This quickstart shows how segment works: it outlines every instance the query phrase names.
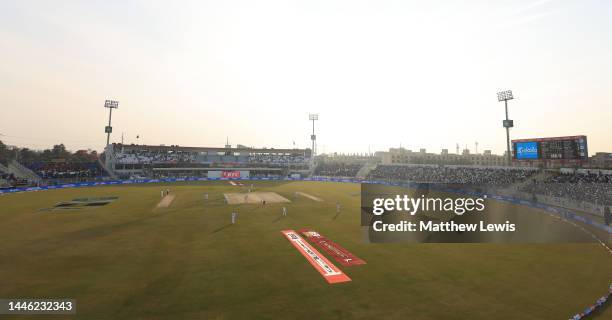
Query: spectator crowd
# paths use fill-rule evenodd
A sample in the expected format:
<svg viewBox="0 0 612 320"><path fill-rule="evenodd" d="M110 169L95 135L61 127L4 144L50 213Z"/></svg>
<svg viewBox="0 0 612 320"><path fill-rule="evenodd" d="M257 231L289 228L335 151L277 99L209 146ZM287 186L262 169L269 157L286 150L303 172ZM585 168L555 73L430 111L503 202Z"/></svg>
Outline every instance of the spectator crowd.
<svg viewBox="0 0 612 320"><path fill-rule="evenodd" d="M307 162L304 156L300 155L293 155L271 154L253 154L248 156L248 162L250 163L282 166L294 164L299 165L305 164Z"/></svg>
<svg viewBox="0 0 612 320"><path fill-rule="evenodd" d="M563 198L587 202L600 205L612 205L612 175L608 174L576 173L566 173L552 176L541 181L533 181L523 186L521 191L545 196Z"/></svg>
<svg viewBox="0 0 612 320"><path fill-rule="evenodd" d="M165 164L170 165L179 164L230 164L234 166L250 166L255 165L267 167L275 167L286 166L303 165L307 164L306 158L302 155L276 154L223 155L213 154L199 154L196 152L161 152L154 150L128 150L130 151L116 152L115 156L117 164Z"/></svg>
<svg viewBox="0 0 612 320"><path fill-rule="evenodd" d="M492 185L508 185L524 181L534 174L536 170L499 168L461 167L417 166L406 166L380 165L368 174L368 179L401 180L422 183L472 184Z"/></svg>
<svg viewBox="0 0 612 320"><path fill-rule="evenodd" d="M43 179L64 179L87 178L94 178L104 176L104 171L97 162L87 162L83 163L75 162L49 162L45 163L41 162L29 163L25 165Z"/></svg>
<svg viewBox="0 0 612 320"><path fill-rule="evenodd" d="M178 153L167 153L155 152L137 151L132 150L128 152L120 152L116 153L117 164L162 164L185 163L195 162L197 154L195 153L184 152Z"/></svg>
<svg viewBox="0 0 612 320"><path fill-rule="evenodd" d="M27 186L29 182L28 181L27 179L24 179L16 177L11 173L0 173L0 188L9 188L14 187Z"/></svg>
<svg viewBox="0 0 612 320"><path fill-rule="evenodd" d="M369 179L399 180L423 183L434 183L507 186L516 184L518 190L536 195L541 195L587 202L598 205L612 205L612 174L592 173L558 173L550 175L543 179L532 179L537 170L513 168L440 167L436 166L396 166L380 165L368 175Z"/></svg>
<svg viewBox="0 0 612 320"><path fill-rule="evenodd" d="M322 162L317 165L314 171L314 176L321 176L344 177L355 177L363 165L363 164L352 163L336 162Z"/></svg>

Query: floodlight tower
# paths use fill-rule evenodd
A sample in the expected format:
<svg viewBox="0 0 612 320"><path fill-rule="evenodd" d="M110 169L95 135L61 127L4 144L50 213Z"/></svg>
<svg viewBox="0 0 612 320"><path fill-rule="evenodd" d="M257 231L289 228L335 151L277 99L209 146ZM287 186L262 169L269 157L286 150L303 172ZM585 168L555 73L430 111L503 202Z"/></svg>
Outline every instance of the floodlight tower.
<svg viewBox="0 0 612 320"><path fill-rule="evenodd" d="M503 127L506 128L507 144L507 162L510 167L511 163L511 150L509 130L513 127L513 120L508 119L508 101L513 99L513 94L511 90L507 90L505 91L497 92L498 102L504 101L505 105L505 114L506 118L503 121Z"/></svg>
<svg viewBox="0 0 612 320"><path fill-rule="evenodd" d="M105 127L105 133L107 133L107 140L106 144L108 147L110 139L110 135L112 132L111 120L112 116L112 110L114 109L118 109L119 102L118 101L110 100L106 100L104 106L104 107L109 109L109 113L108 126Z"/></svg>
<svg viewBox="0 0 612 320"><path fill-rule="evenodd" d="M316 154L315 147L316 149L316 144L315 125L315 121L319 120L318 119L318 114L309 114L309 120L312 121L312 132L311 136L312 144L312 156L313 160Z"/></svg>

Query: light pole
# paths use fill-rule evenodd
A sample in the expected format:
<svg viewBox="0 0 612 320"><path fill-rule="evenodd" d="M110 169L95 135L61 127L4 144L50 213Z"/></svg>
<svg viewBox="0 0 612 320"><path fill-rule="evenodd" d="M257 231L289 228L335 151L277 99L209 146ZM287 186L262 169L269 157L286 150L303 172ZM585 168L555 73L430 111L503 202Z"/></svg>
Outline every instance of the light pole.
<svg viewBox="0 0 612 320"><path fill-rule="evenodd" d="M497 92L498 102L504 101L505 105L505 119L503 122L503 127L506 128L507 155L507 163L510 167L511 163L511 150L509 130L513 127L513 120L510 120L508 116L508 100L513 100L513 94L511 90Z"/></svg>
<svg viewBox="0 0 612 320"><path fill-rule="evenodd" d="M312 121L312 133L311 137L312 143L312 155L313 161L316 154L315 147L316 149L316 144L315 125L315 121L319 120L318 119L318 114L309 114L309 120Z"/></svg>
<svg viewBox="0 0 612 320"><path fill-rule="evenodd" d="M118 109L119 102L118 101L110 100L106 100L104 106L105 108L109 108L109 115L108 124L105 128L105 133L107 133L107 139L106 146L110 145L109 144L110 139L110 135L112 132L111 120L112 116L112 110L114 109Z"/></svg>

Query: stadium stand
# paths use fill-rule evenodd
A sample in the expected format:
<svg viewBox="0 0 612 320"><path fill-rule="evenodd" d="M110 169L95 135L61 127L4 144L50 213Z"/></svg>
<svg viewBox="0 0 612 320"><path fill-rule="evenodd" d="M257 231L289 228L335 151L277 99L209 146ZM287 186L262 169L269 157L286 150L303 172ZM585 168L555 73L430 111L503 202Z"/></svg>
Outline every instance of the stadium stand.
<svg viewBox="0 0 612 320"><path fill-rule="evenodd" d="M364 165L357 163L331 162L319 162L314 171L314 176L344 177L356 177L357 174Z"/></svg>
<svg viewBox="0 0 612 320"><path fill-rule="evenodd" d="M588 173L578 171L562 173L556 170L541 170L534 168L500 167L481 167L422 165L379 165L368 174L368 179L377 180L385 180L408 181L420 183L439 183L451 185L457 185L463 189L471 189L509 195L529 201L536 201L580 211L603 217L605 210L612 210L612 173Z"/></svg>
<svg viewBox="0 0 612 320"><path fill-rule="evenodd" d="M1 161L0 163L0 174L4 174L8 173L8 169L5 164L4 165Z"/></svg>
<svg viewBox="0 0 612 320"><path fill-rule="evenodd" d="M564 198L597 204L612 205L612 174L574 173L563 173L549 177L541 182L535 180L530 183L523 186L520 191L552 197Z"/></svg>
<svg viewBox="0 0 612 320"><path fill-rule="evenodd" d="M207 176L209 171L221 170L226 171L238 170L247 176L284 176L292 174L306 175L311 165L310 149L259 149L242 147L238 148L232 148L228 145L223 148L164 146L132 145L111 144L105 150L105 168L111 173L123 178L136 176L163 177Z"/></svg>
<svg viewBox="0 0 612 320"><path fill-rule="evenodd" d="M21 181L21 182L26 181L31 184L37 184L41 179L37 174L17 161L18 160L11 160L8 164L9 173L14 174L12 175Z"/></svg>
<svg viewBox="0 0 612 320"><path fill-rule="evenodd" d="M10 173L2 173L4 174L0 174L0 188L4 188L21 187L27 186L31 183L26 179L16 177L14 174Z"/></svg>
<svg viewBox="0 0 612 320"><path fill-rule="evenodd" d="M47 163L39 162L25 164L25 165L43 179L79 179L79 180L95 178L100 178L104 176L104 172L97 162L45 162Z"/></svg>
<svg viewBox="0 0 612 320"><path fill-rule="evenodd" d="M418 165L414 166L388 165L379 165L367 175L369 179L401 180L424 183L470 184L491 185L506 185L519 183L524 181L538 171L534 169L520 168L468 167L454 166Z"/></svg>

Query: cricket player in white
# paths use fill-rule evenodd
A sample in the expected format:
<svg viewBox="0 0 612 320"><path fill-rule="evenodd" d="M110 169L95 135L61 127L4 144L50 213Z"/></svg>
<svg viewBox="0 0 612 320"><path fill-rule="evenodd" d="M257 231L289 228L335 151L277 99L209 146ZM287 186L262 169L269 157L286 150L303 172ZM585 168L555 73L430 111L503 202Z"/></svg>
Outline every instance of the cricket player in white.
<svg viewBox="0 0 612 320"><path fill-rule="evenodd" d="M237 215L235 212L232 212L231 217L232 224L235 224Z"/></svg>
<svg viewBox="0 0 612 320"><path fill-rule="evenodd" d="M339 202L336 203L337 213L340 213L341 206Z"/></svg>
<svg viewBox="0 0 612 320"><path fill-rule="evenodd" d="M282 207L282 214L283 216L287 216L287 211L286 207Z"/></svg>

